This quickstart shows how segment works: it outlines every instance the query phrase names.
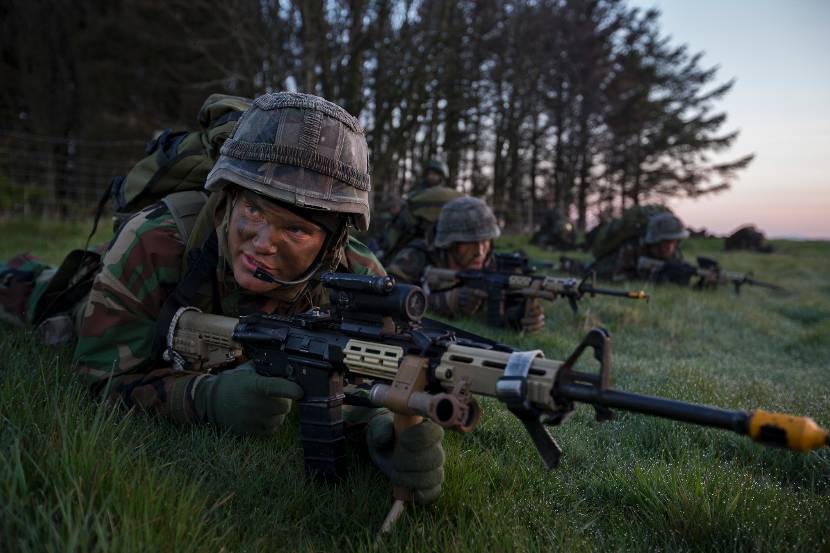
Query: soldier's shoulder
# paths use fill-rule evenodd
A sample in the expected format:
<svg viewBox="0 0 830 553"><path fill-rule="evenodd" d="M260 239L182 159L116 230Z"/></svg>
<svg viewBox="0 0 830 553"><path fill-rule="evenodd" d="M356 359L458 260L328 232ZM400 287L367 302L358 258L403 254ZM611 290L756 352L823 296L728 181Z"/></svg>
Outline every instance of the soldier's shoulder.
<svg viewBox="0 0 830 553"><path fill-rule="evenodd" d="M146 253L153 252L160 254L164 257L171 255L180 256L185 246L184 242L180 236L175 218L168 207L163 202L158 202L136 213L120 228L107 249L103 261L105 266L125 262L129 259L132 251L139 249Z"/></svg>
<svg viewBox="0 0 830 553"><path fill-rule="evenodd" d="M344 260L346 267L350 272L358 274L371 274L381 276L386 274L384 267L369 247L350 234L345 247L345 258Z"/></svg>
<svg viewBox="0 0 830 553"><path fill-rule="evenodd" d="M413 262L421 263L425 265L431 263L432 253L426 240L422 239L418 239L408 242L396 255L394 260L408 260L410 264Z"/></svg>
<svg viewBox="0 0 830 553"><path fill-rule="evenodd" d="M431 264L431 256L426 241L422 240L414 240L408 244L397 253L388 267L390 273L406 282L413 283L419 283L424 271L427 266Z"/></svg>

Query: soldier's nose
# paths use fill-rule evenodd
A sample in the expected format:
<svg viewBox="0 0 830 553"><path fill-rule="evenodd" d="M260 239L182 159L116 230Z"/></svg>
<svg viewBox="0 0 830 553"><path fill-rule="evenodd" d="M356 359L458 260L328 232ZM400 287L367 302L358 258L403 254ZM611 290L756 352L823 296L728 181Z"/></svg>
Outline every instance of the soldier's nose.
<svg viewBox="0 0 830 553"><path fill-rule="evenodd" d="M252 239L252 245L257 253L271 255L275 254L277 250L276 241L269 230L260 230Z"/></svg>

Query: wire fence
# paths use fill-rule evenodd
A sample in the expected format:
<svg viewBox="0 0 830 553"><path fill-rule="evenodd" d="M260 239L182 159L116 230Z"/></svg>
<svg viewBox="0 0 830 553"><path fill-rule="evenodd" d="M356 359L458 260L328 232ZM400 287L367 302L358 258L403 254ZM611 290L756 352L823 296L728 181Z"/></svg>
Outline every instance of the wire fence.
<svg viewBox="0 0 830 553"><path fill-rule="evenodd" d="M94 214L101 197L107 189L112 178L126 173L134 163L144 155L145 142L138 140L84 140L40 135L0 129L0 217L40 217L70 219L87 218Z"/></svg>

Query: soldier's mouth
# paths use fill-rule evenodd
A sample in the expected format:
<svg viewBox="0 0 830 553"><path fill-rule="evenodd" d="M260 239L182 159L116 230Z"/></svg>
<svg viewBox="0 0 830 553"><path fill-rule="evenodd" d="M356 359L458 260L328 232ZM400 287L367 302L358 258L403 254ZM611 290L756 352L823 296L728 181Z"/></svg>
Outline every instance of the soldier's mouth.
<svg viewBox="0 0 830 553"><path fill-rule="evenodd" d="M271 267L252 256L243 252L241 256L241 260L244 267L251 272L255 272L257 268L261 269L269 273L273 273L277 270Z"/></svg>

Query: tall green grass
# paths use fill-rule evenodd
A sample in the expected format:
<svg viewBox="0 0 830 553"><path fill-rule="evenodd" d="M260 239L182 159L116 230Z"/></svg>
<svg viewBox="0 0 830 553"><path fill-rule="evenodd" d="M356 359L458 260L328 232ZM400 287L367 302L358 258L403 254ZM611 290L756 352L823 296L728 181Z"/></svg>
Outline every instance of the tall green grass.
<svg viewBox="0 0 830 553"><path fill-rule="evenodd" d="M338 486L325 486L304 480L295 413L281 433L268 438L237 438L208 427L183 427L93 401L71 374L69 351L49 351L38 345L28 331L2 327L0 343L0 550L5 551L223 551L368 551L390 504L389 485L356 448L350 455L350 476ZM559 550L830 551L830 455L827 450L804 455L764 448L729 433L624 413L607 423L596 423L588 406L580 406L572 419L553 431L564 451L560 468L547 472L519 423L496 401L485 399L482 425L472 434L446 436L446 482L442 496L434 505L409 509L378 550L519 551ZM547 332L533 337L495 330L469 319L464 327L525 348L540 347L552 358L566 357L589 328L601 324L613 332L612 380L615 388L742 409L763 408L810 415L826 427L830 424L830 244L822 242L778 242L775 254L723 253L717 240L698 240L686 245L686 256L710 255L734 270L755 270L756 276L788 287L784 294L746 287L739 297L727 289L701 293L685 289L649 287L654 296L649 304L608 298L586 299L575 317L562 301L546 306ZM84 245L87 226L4 224L0 229L0 255L6 257L29 247L55 264L63 251ZM557 254L534 249L533 257L555 259ZM521 238L509 237L504 247L524 244Z"/></svg>

